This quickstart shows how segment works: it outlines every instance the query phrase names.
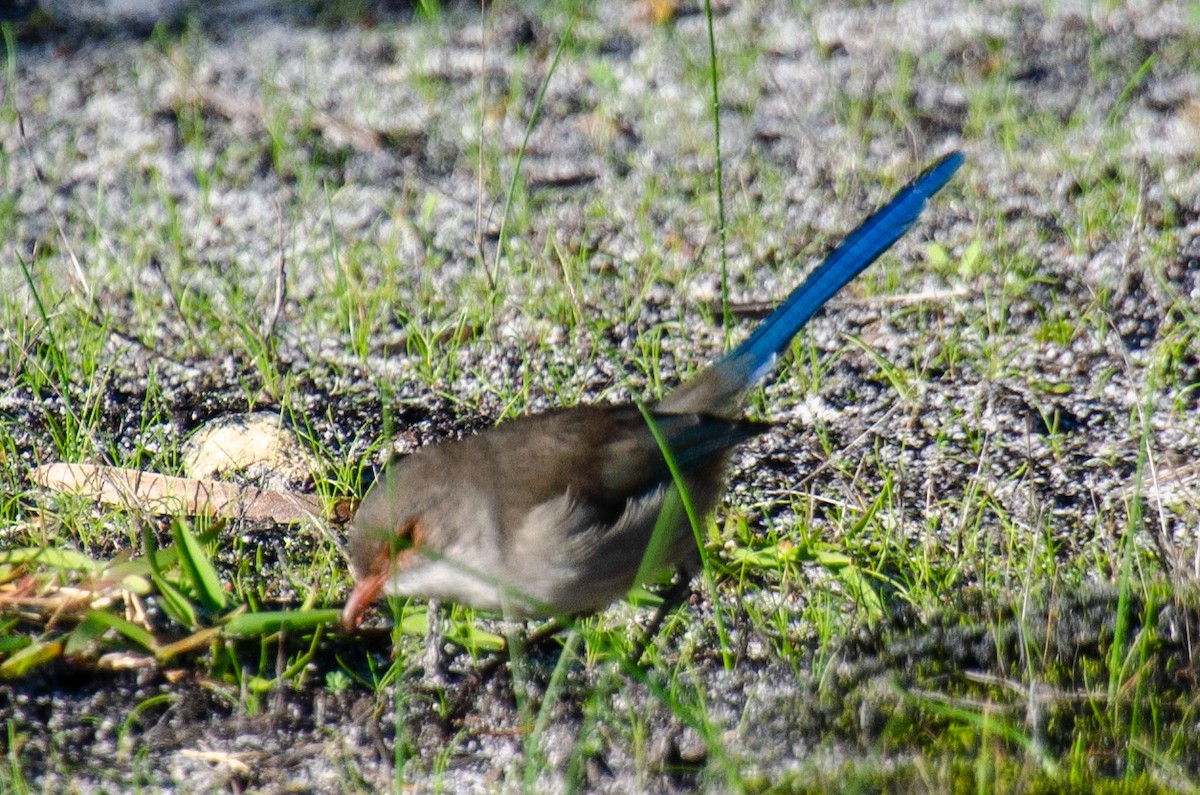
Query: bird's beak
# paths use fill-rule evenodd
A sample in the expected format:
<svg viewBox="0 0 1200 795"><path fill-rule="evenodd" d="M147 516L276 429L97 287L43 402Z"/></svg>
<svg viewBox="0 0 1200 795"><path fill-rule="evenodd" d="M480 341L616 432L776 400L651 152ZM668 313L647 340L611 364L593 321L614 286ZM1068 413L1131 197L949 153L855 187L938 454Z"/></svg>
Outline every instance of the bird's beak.
<svg viewBox="0 0 1200 795"><path fill-rule="evenodd" d="M365 611L381 592L390 574L390 566L381 566L375 571L367 573L357 581L343 610L340 620L340 625L343 631L350 632L356 629Z"/></svg>

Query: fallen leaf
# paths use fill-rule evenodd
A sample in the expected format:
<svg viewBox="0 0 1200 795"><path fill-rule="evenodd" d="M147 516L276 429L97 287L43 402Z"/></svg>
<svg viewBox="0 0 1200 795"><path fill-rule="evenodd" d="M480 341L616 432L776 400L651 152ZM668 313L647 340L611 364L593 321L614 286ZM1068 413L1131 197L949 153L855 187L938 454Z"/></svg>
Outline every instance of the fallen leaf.
<svg viewBox="0 0 1200 795"><path fill-rule="evenodd" d="M260 489L203 479L184 478L132 469L98 465L58 463L35 468L31 474L32 480L47 489L89 496L107 504L165 515L205 515L223 518L284 523L297 523L323 516L323 506L316 496L269 489Z"/></svg>

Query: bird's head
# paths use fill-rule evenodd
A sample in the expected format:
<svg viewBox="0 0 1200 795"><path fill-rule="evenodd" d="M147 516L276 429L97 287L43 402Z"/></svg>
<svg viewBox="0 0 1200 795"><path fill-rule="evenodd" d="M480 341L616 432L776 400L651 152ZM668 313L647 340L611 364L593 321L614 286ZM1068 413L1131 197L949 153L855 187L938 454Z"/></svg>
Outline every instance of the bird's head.
<svg viewBox="0 0 1200 795"><path fill-rule="evenodd" d="M417 562L424 537L420 520L413 516L395 517L392 507L396 504L373 493L363 502L353 520L348 541L349 568L356 583L342 612L341 621L342 629L351 630L356 628L369 605L377 599L391 578L398 572Z"/></svg>

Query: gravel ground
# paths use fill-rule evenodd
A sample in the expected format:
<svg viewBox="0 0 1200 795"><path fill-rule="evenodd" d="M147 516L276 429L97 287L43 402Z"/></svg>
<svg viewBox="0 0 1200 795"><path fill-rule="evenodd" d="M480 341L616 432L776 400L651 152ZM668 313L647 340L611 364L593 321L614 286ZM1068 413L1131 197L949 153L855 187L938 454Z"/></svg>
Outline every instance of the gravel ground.
<svg viewBox="0 0 1200 795"><path fill-rule="evenodd" d="M449 3L436 24L381 3L349 23L325 9L298 11L249 2L208 9L118 2L55 6L15 28L17 57L1 103L21 115L0 114L0 205L17 234L3 245L0 288L28 303L16 255L57 272L64 293L94 295L113 329L101 416L111 450L170 449L206 419L247 408L248 355L199 340L168 311L181 293L232 307L246 294L269 306L282 251L288 278L278 357L297 378L313 441L342 463L377 457L376 439L397 428L406 447L490 425L508 406L492 385L533 377L527 408L636 395L648 382L607 355L631 354L638 335L681 322L688 332L663 337L663 378L715 358L724 338L707 313L718 293L716 234L709 201L713 170L709 97L695 71L705 60L704 16L688 2L663 26L641 4L601 3L573 25L574 48L554 71L524 157L525 209L508 261L549 262L556 252L591 252L585 315L617 319L609 352L540 314L537 278L502 278L493 329L468 329L458 368L430 385L404 347L412 317L453 327L457 306L484 285L478 263L494 261L506 187L538 89L569 19L528 4L496 4L482 25L478 9ZM848 298L813 324L808 342L816 353L844 352L846 334L860 338L904 373L922 373L904 397L861 350L835 356L812 393L785 382L767 388L767 415L782 427L738 457L729 502L786 524L794 491L869 505L885 471L895 471L896 518L917 548L953 558L971 532L999 559L1008 529L994 516L963 516L958 495L980 488L1016 528L1046 528L1063 555L1116 561L1142 442L1139 412L1150 412L1149 445L1160 475L1142 544L1160 558L1180 598L1140 604L1138 630L1158 633L1151 678L1171 704L1196 701L1190 640L1200 628L1194 593L1200 514L1192 465L1200 436L1200 363L1191 337L1164 363L1157 345L1200 302L1200 78L1193 62L1200 26L1187 3L911 2L893 5L756 1L717 7L723 52L757 41L760 57L723 64L722 145L733 214L759 219L755 236L729 239L730 285L736 302L778 299L797 281L795 262L850 228L891 191L866 174L905 179L938 153L961 147L969 164L898 252L873 294L942 293L932 324L921 312L881 314L879 301ZM528 758L510 676L472 684L468 661L456 661L450 691L461 708L445 710L442 686L414 683L397 702L356 689L332 693L320 677L272 695L254 716L195 671L102 672L55 664L0 688L0 717L21 734L20 763L32 789L312 792L383 789L497 791L520 788ZM1106 570L1089 587L1002 610L976 594L931 610L903 610L839 644L835 662L819 658L815 627L795 629L799 654L789 664L763 650L776 641L735 621L739 665L725 671L706 621L678 631L711 720L747 781L839 786L843 764L889 770L918 751L881 744L890 717L913 706L897 692L959 676L1006 676L1028 633L1063 669L1066 693L1102 662L1119 594ZM612 689L613 712L645 715L648 742L582 725L580 695L596 693L599 672L579 664L548 712L540 790L684 792L726 786L710 776L713 748L652 694L654 682ZM351 253L366 285L385 278L413 303L383 309L390 327L356 355L327 295ZM53 408L0 370L7 473L46 463L54 444L46 414ZM1144 174L1133 223L1118 240L1090 229L1084 209L1116 174ZM1017 722L1056 754L1071 748L1070 699L1052 700L1055 708ZM734 616L837 584L821 569L800 585L728 605ZM282 568L305 545L250 527ZM1181 777L1200 775L1200 739L1191 728L1177 757ZM525 688L544 696L554 661L535 657ZM931 274L924 263L931 239L963 263ZM363 648L334 638L321 647L318 670ZM649 268L661 279L640 293L610 274ZM997 69L1006 75L994 105L1018 116L979 115ZM163 409L161 427L144 427L150 373ZM962 367L926 367L951 343L970 352ZM978 240L1007 270L972 267L968 247ZM1087 329L1064 344L1044 333L1058 317ZM1123 750L1097 747L1098 770L1120 773ZM813 523L834 526L834 499L812 501ZM417 758L417 779L395 781L396 759ZM381 640L364 654L386 668L390 649ZM687 610L705 616L710 596L696 597ZM992 314L1004 319L991 333L975 320ZM632 609L616 606L606 620L629 620ZM481 140L487 188L480 202Z"/></svg>

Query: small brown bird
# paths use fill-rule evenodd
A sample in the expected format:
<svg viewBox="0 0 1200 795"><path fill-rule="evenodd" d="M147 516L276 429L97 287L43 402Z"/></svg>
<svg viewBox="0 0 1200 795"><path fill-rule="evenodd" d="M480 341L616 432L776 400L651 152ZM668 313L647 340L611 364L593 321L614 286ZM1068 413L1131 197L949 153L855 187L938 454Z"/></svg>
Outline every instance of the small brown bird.
<svg viewBox="0 0 1200 795"><path fill-rule="evenodd" d="M349 537L350 566L357 582L341 616L344 627L355 627L369 604L381 594L440 599L520 617L567 615L601 609L630 591L638 574L694 565L698 557L693 531L676 498L658 560L644 561L661 510L675 491L671 471L650 424L636 405L580 406L519 418L465 439L446 442L391 460L358 509ZM734 447L771 427L734 418L748 389L771 370L774 363L812 314L912 227L930 197L944 186L964 161L957 151L936 162L857 228L743 344L664 398L649 412L700 516L708 513L719 499L726 464Z"/></svg>

